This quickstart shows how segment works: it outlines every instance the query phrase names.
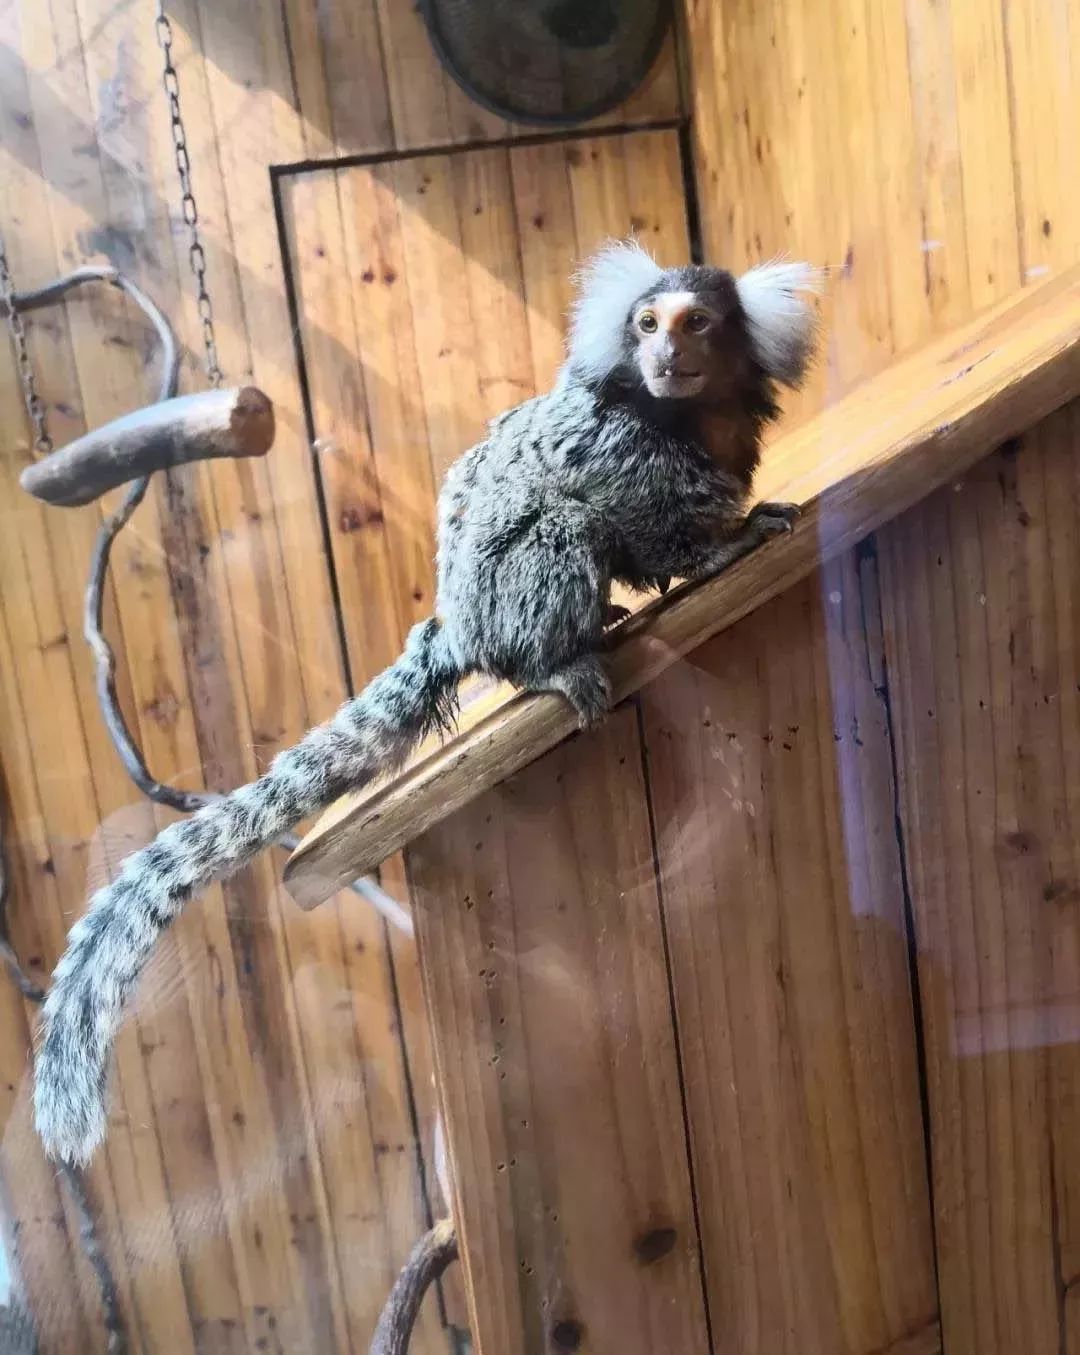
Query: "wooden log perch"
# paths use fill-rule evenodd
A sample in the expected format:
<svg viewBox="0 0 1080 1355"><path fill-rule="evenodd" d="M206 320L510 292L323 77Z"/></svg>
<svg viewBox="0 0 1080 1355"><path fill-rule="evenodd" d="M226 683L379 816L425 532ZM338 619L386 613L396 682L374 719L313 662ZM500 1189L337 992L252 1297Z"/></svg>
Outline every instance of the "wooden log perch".
<svg viewBox="0 0 1080 1355"><path fill-rule="evenodd" d="M370 1349L370 1355L407 1355L410 1340L423 1298L430 1286L437 1281L458 1255L458 1244L453 1222L447 1217L436 1223L417 1243L394 1284L375 1331Z"/></svg>
<svg viewBox="0 0 1080 1355"><path fill-rule="evenodd" d="M82 506L111 489L161 470L196 461L230 457L255 457L265 455L273 443L275 424L271 400L257 388L249 386L180 396L131 412L80 437L48 457L25 468L19 480L23 488L41 500L56 506Z"/></svg>
<svg viewBox="0 0 1080 1355"><path fill-rule="evenodd" d="M718 577L679 588L647 605L615 631L608 664L617 701L626 698L675 662L935 490L958 477L990 451L1080 395L1080 273L1080 267L1018 295L869 380L822 414L776 440L766 452L756 486L762 498L799 502L804 514L791 535L770 542ZM286 886L301 907L315 907L356 875L366 873L416 837L557 744L577 727L570 706L557 696L517 693L505 686L462 709L458 733L443 746L427 743L394 779L348 794L328 810L300 844L284 871Z"/></svg>

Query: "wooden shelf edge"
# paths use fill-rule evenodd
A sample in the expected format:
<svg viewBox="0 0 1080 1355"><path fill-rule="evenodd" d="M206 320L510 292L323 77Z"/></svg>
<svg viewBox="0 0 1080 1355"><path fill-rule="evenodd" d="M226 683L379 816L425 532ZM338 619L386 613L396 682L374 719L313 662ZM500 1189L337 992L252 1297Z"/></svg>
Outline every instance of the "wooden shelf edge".
<svg viewBox="0 0 1080 1355"><path fill-rule="evenodd" d="M1080 267L1005 302L870 379L808 423L778 438L767 451L757 487L762 497L800 502L804 515L791 536L773 541L716 578L679 588L647 605L617 631L608 663L618 700L627 698L679 658L734 623L944 484L956 479L992 448L1021 433L1080 394ZM301 907L313 908L356 877L368 873L410 841L575 732L574 716L560 696L516 693L502 687L463 712L462 728L443 747L425 747L393 780L347 795L330 808L296 848L285 868L285 886Z"/></svg>

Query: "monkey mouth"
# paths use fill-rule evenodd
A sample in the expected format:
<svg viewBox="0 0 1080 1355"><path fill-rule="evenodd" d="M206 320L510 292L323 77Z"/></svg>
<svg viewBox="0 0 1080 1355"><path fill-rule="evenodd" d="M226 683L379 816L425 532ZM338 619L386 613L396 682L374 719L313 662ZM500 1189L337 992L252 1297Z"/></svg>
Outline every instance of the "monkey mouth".
<svg viewBox="0 0 1080 1355"><path fill-rule="evenodd" d="M695 370L668 370L662 372L658 371L644 378L649 393L656 398L674 399L692 397L700 393L705 384L705 374Z"/></svg>

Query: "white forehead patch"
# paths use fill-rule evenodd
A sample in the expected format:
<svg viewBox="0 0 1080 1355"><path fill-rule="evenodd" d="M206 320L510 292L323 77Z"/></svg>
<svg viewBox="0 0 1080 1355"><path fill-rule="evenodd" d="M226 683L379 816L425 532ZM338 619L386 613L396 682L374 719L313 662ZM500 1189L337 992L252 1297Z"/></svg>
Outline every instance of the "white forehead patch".
<svg viewBox="0 0 1080 1355"><path fill-rule="evenodd" d="M680 315L698 303L697 293L687 291L661 292L647 302L647 308L654 312L663 327L668 327ZM638 307L639 312L645 307Z"/></svg>

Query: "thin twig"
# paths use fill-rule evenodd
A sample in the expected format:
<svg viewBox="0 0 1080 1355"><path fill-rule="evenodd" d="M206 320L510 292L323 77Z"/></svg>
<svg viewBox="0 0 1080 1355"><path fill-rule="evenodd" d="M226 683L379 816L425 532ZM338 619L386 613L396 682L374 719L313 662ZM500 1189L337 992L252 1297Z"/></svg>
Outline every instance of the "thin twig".
<svg viewBox="0 0 1080 1355"><path fill-rule="evenodd" d="M78 1218L79 1234L85 1254L98 1282L106 1334L108 1355L124 1355L128 1348L118 1292L107 1258L99 1240L83 1174L76 1168L66 1163L60 1163L59 1174L66 1185Z"/></svg>
<svg viewBox="0 0 1080 1355"><path fill-rule="evenodd" d="M396 1280L379 1320L368 1355L407 1355L409 1344L422 1301L427 1291L441 1276L458 1255L458 1243L453 1221L443 1217L417 1243Z"/></svg>

